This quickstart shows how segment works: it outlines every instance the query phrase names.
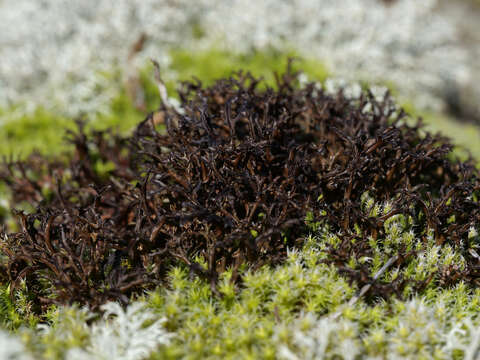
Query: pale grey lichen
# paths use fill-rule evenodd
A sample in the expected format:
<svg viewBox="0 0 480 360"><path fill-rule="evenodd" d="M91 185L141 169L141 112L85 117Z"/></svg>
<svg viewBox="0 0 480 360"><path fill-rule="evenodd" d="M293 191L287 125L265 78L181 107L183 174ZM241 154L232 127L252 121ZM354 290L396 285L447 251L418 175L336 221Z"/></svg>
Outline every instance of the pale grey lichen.
<svg viewBox="0 0 480 360"><path fill-rule="evenodd" d="M76 115L81 112L107 111L107 104L116 91L112 83L112 69L124 69L130 61L137 66L143 64L151 57L160 61L161 65L168 66L170 49L184 48L193 51L213 47L243 53L259 50L275 49L281 51L293 49L303 56L319 59L327 64L334 75L339 74L347 80L363 79L393 83L404 97L413 99L417 105L438 108L445 106L445 90L468 83L473 61L459 44L459 35L452 20L436 12L437 0L404 0L387 3L379 0L266 0L198 1L143 0L127 1L97 0L73 1L43 0L36 1L24 0L11 1L3 0L0 5L0 106L22 103L27 109L42 105ZM148 37L143 50L132 55L131 49L143 33Z"/></svg>
<svg viewBox="0 0 480 360"><path fill-rule="evenodd" d="M16 337L0 329L0 360L33 360L33 357L28 354L23 343Z"/></svg>
<svg viewBox="0 0 480 360"><path fill-rule="evenodd" d="M330 316L319 317L310 313L300 315L296 320L286 327L282 326L277 327L276 338L280 358L289 360L306 359L311 360L334 359L450 359L454 357L471 360L477 359L480 354L480 329L477 318L471 314L462 319L457 318L460 314L456 314L448 309L449 305L438 299L436 303L420 298L415 298L406 302L395 301L389 315L379 324L362 328L361 319L334 318Z"/></svg>
<svg viewBox="0 0 480 360"><path fill-rule="evenodd" d="M158 317L150 310L145 308L145 303L139 302L132 303L125 311L118 303L111 302L104 305L102 308L105 312L102 320L93 324L90 329L89 334L89 344L84 348L74 348L69 350L66 359L83 360L90 359L105 360L109 359L128 360L140 360L146 358L158 347L169 343L173 335L165 330L164 325L166 318Z"/></svg>

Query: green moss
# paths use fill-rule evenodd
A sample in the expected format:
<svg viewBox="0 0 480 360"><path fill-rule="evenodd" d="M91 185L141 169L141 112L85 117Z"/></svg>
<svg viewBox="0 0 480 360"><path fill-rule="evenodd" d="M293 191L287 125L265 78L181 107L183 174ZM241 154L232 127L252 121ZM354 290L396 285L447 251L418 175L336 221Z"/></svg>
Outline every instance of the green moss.
<svg viewBox="0 0 480 360"><path fill-rule="evenodd" d="M0 155L13 155L17 157L25 157L35 149L37 149L43 153L47 153L53 151L62 147L62 135L66 128L71 128L73 123L67 119L53 114L39 107L33 114L20 116L15 116L15 112L6 123L0 125ZM7 119L7 114L2 116Z"/></svg>
<svg viewBox="0 0 480 360"><path fill-rule="evenodd" d="M215 79L223 77L230 76L232 72L241 69L251 72L254 76L263 76L267 84L274 85L275 81L274 73L284 73L288 58L296 59L293 64L294 69L300 69L313 80L320 81L324 81L328 75L328 71L322 63L313 60L298 58L295 52L284 53L270 52L256 52L245 55L234 54L218 50L211 50L198 53L193 56L189 52L183 51L177 51L172 53L172 62L171 69L180 75L177 77L181 80L191 79L194 76L209 84Z"/></svg>
<svg viewBox="0 0 480 360"><path fill-rule="evenodd" d="M0 288L0 328L4 328L13 331L23 326L33 328L39 323L39 318L34 315L31 308L31 303L27 291L20 291L15 294L16 299L13 302L10 294L10 290L9 286L1 285Z"/></svg>

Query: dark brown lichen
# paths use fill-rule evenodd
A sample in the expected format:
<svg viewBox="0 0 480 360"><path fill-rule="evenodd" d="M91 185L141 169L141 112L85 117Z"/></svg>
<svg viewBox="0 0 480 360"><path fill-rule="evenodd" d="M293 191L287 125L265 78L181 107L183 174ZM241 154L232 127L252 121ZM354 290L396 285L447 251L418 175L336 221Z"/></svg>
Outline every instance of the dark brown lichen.
<svg viewBox="0 0 480 360"><path fill-rule="evenodd" d="M367 268L349 269L345 265L352 256L367 256L372 253L367 237L381 238L387 218L402 213L416 219L416 236L425 237L427 229L433 229L438 244L450 243L465 255L468 263L466 270L453 275L443 269L438 281L446 286L461 280L477 283L479 274L477 260L469 255L468 231L478 223L480 213L477 199L479 188L478 173L471 161L462 162L447 158L453 146L443 137L421 132L421 125L407 125L405 113L396 109L388 95L380 101L367 91L358 99L347 99L342 92L329 96L313 83L299 89L295 74L288 72L278 79L276 89L257 90L258 80L243 72L205 88L199 83L185 83L179 91L182 112L166 106L149 115L129 137L123 138L111 132L86 132L81 128L68 136L76 151L67 161L46 159L34 156L22 163L6 163L0 176L10 189L14 204L25 200L36 209L30 214L18 213L20 232L3 232L1 249L9 259L4 271L10 280L13 292L23 278L42 304L79 302L94 307L113 299L127 302L131 296L161 284L170 266L183 262L193 273L210 281L214 292L218 275L228 267L236 268L245 263L254 268L283 261L288 248L301 246L310 222L328 224L331 231L341 234L342 246L328 249L328 262L335 264L348 278L362 285L372 281ZM367 192L378 201L391 201L391 211L383 216L369 217L362 208L361 196ZM399 295L407 280L398 279L391 283L375 283L369 292L373 296ZM404 266L412 254L400 249L396 266ZM98 165L109 163L114 169L102 174ZM195 261L201 255L207 262L206 268ZM165 130L157 130L162 123Z"/></svg>

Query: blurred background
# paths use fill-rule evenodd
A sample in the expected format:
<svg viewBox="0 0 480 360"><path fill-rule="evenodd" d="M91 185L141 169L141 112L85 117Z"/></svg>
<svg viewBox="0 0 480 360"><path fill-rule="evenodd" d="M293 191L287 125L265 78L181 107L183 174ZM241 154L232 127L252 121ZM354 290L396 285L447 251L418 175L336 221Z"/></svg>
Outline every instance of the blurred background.
<svg viewBox="0 0 480 360"><path fill-rule="evenodd" d="M174 89L179 80L197 78L206 83L239 69L248 70L272 83L274 71L284 71L288 57L296 57L295 67L304 71L305 80L318 81L331 89L353 85L389 88L402 106L415 115L421 115L432 130L442 131L476 154L480 154L479 134L480 112L480 0L227 0L69 0L0 0L0 154L26 155L35 147L45 154L62 150L61 129L70 127L74 118L85 117L96 127L115 125L124 132L159 104L150 59L158 60L171 97L175 97Z"/></svg>

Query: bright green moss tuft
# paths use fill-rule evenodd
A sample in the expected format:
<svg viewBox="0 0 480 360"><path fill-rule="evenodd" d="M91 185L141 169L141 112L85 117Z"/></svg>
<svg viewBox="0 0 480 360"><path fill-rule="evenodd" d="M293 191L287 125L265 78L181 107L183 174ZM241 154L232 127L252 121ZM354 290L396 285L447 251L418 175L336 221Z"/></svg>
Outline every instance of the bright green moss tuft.
<svg viewBox="0 0 480 360"><path fill-rule="evenodd" d="M2 284L0 287L0 328L2 328L14 331L21 327L35 327L38 323L40 319L34 315L31 308L31 304L29 300L28 293L25 288L24 290L15 294L16 298L13 302L10 293L10 287Z"/></svg>

